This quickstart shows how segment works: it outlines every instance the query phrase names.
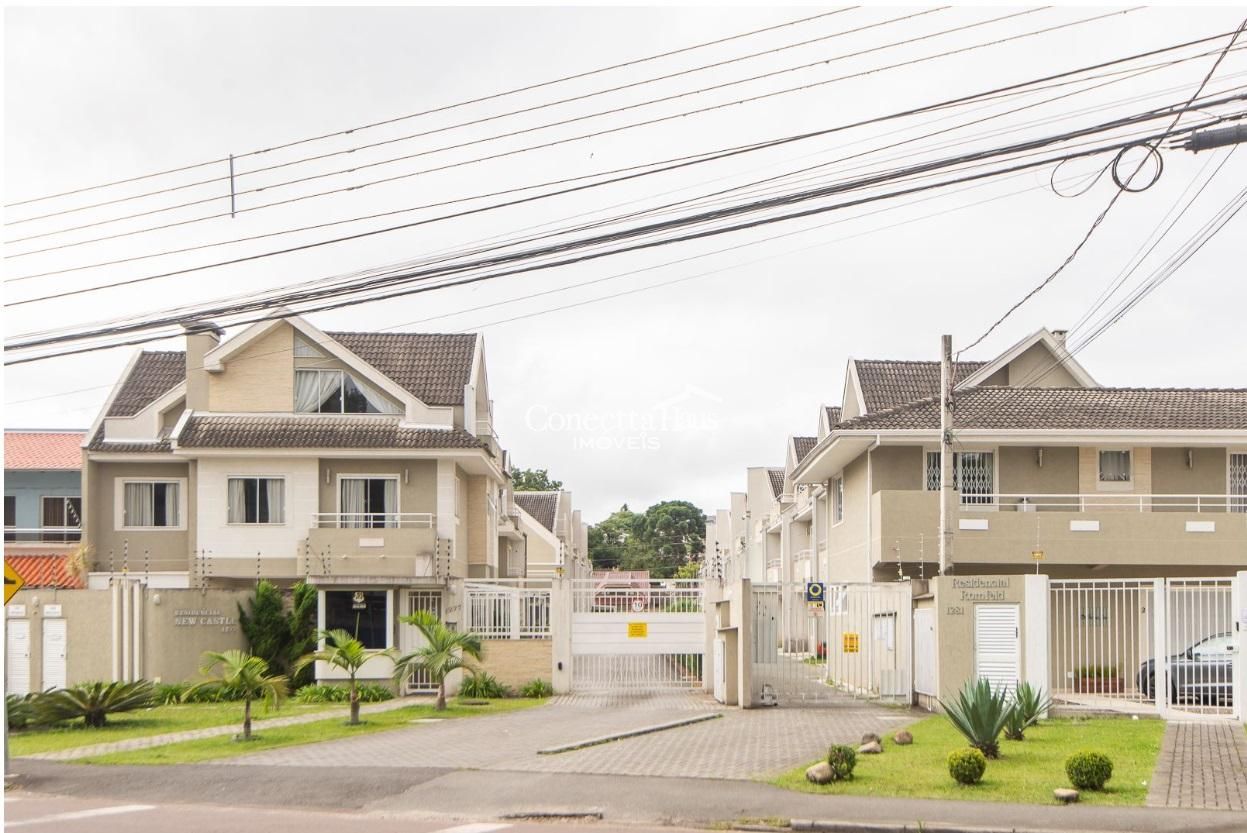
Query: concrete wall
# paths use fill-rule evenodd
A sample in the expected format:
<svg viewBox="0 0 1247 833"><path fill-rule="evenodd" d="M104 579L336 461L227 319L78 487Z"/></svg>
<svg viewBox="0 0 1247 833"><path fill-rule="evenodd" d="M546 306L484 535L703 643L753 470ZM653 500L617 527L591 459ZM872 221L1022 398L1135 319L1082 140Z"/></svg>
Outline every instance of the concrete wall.
<svg viewBox="0 0 1247 833"><path fill-rule="evenodd" d="M196 522L198 507L195 463L132 463L92 462L88 465L89 476L86 482L89 493L87 514L87 538L91 547L93 571L121 570L128 546L128 564L131 571L144 569L146 550L148 554L147 567L153 571L179 571L189 569L191 552L196 548ZM117 523L119 481L128 478L165 478L184 481L184 530L139 530L121 529Z"/></svg>
<svg viewBox="0 0 1247 833"><path fill-rule="evenodd" d="M853 582L870 580L869 549L870 532L868 522L870 516L868 486L868 470L867 457L863 455L850 463L843 471L845 505L844 518L841 522L830 526L827 553L828 571L827 578L828 582Z"/></svg>
<svg viewBox="0 0 1247 833"><path fill-rule="evenodd" d="M210 373L208 379L208 409L213 412L236 413L292 412L294 405L294 362L293 355L294 329L286 324L281 324L258 338L228 361L223 372Z"/></svg>
<svg viewBox="0 0 1247 833"><path fill-rule="evenodd" d="M1081 387L1079 383L1064 365L1056 362L1051 350L1043 343L1036 343L1008 364L1008 382L1009 386L1046 387ZM1042 377L1037 375L1042 372Z"/></svg>
<svg viewBox="0 0 1247 833"><path fill-rule="evenodd" d="M398 476L399 513L437 513L436 487L437 465L434 460L375 459L321 459L319 467L319 513L339 513L339 477L345 475L357 475Z"/></svg>
<svg viewBox="0 0 1247 833"><path fill-rule="evenodd" d="M1132 447L1132 480L1128 485L1099 483L1099 447L1079 447L1079 493L1112 495L1129 494L1151 494L1155 492L1152 486L1152 449L1148 447ZM1128 507L1117 511L1131 511ZM1225 492L1223 487L1220 492Z"/></svg>
<svg viewBox="0 0 1247 833"><path fill-rule="evenodd" d="M1039 448L1031 446L1004 446L997 449L998 481L995 491L1008 494L1079 494L1079 453L1076 447L1042 447L1042 466L1039 462Z"/></svg>
<svg viewBox="0 0 1247 833"><path fill-rule="evenodd" d="M517 689L537 678L550 683L552 676L552 639L525 639L521 640L484 640L484 652L481 667L505 685Z"/></svg>
<svg viewBox="0 0 1247 833"><path fill-rule="evenodd" d="M1228 492L1228 468L1227 449L1220 448L1153 448L1152 453L1152 486L1156 494L1192 495L1223 494ZM1174 501L1166 501L1162 499L1154 502L1157 508ZM1223 502L1212 501L1213 506L1224 506Z"/></svg>
<svg viewBox="0 0 1247 833"><path fill-rule="evenodd" d="M923 489L925 458L924 449L920 446L882 446L871 452L872 468L871 487L873 491L888 490Z"/></svg>
<svg viewBox="0 0 1247 833"><path fill-rule="evenodd" d="M319 470L317 458L213 458L201 459L198 464L199 547L212 553L214 561L239 557L250 563L250 572L254 574L257 554L263 559L294 559L300 554L316 511L321 488L331 488L318 485ZM228 479L234 476L280 477L284 479L285 512L280 524L228 524Z"/></svg>
<svg viewBox="0 0 1247 833"><path fill-rule="evenodd" d="M1022 631L1019 635L1019 670L1025 668L1028 617L1023 606L1025 592L1023 576L941 576L931 581L936 608L935 634L938 653L937 678L940 698L946 700L954 697L966 681L975 677L975 608L981 604L1015 604L1019 606L1019 625Z"/></svg>

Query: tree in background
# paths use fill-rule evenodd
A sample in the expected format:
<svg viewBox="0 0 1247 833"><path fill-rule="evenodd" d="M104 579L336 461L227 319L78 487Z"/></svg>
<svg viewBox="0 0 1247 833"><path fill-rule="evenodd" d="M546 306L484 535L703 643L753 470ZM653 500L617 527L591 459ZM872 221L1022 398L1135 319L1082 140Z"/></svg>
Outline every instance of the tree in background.
<svg viewBox="0 0 1247 833"><path fill-rule="evenodd" d="M278 670L285 670L290 676L295 688L314 682L314 668L306 667L296 670L295 666L299 658L315 649L317 642L317 622L318 592L315 586L298 581L292 588L292 604L287 616L287 625L290 636L290 641L285 655L286 663L282 666L278 666Z"/></svg>
<svg viewBox="0 0 1247 833"><path fill-rule="evenodd" d="M557 491L562 489L563 485L562 481L551 479L547 469L528 469L512 468L511 475L514 491Z"/></svg>
<svg viewBox="0 0 1247 833"><path fill-rule="evenodd" d="M271 582L262 579L257 584L249 604L250 613L238 604L240 628L247 639L251 654L265 661L269 668L279 675L290 675L296 684L311 682L311 668L304 668L296 675L293 669L298 658L314 649L316 642L316 618L318 594L315 588L302 582L294 584L290 594L291 601L288 608L283 592Z"/></svg>
<svg viewBox="0 0 1247 833"><path fill-rule="evenodd" d="M646 570L655 578L695 575L704 551L705 513L688 501L674 500L655 504L642 513L633 513L626 505L589 530L589 556L595 569Z"/></svg>

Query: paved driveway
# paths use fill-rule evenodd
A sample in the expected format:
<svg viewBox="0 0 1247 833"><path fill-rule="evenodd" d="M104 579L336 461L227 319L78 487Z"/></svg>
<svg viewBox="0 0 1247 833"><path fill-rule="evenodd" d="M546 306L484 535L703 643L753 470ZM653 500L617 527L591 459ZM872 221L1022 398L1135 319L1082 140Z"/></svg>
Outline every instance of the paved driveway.
<svg viewBox="0 0 1247 833"><path fill-rule="evenodd" d="M380 734L272 751L214 763L221 765L424 767L518 771L719 778L747 778L770 775L822 756L830 743L856 743L865 732L891 732L921 715L845 699L824 707L753 710L725 709L699 693L662 695L597 696L589 695L562 697L535 709L478 718L427 723ZM538 750L684 718L710 710L722 714L716 719L556 755L537 755Z"/></svg>

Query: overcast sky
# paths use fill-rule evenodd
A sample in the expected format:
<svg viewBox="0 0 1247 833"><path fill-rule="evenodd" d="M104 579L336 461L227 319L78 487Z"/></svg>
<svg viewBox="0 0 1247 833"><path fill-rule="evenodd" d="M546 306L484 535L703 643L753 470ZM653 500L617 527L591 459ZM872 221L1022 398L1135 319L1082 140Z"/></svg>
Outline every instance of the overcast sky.
<svg viewBox="0 0 1247 833"><path fill-rule="evenodd" d="M1076 199L1053 194L1047 168L1003 180L781 225L460 288L311 315L322 329L484 331L498 433L518 465L550 468L593 522L620 505L685 497L711 512L743 485L746 465L781 465L787 435L815 433L820 404L839 404L847 357L935 358L943 331L964 345L1064 259L1114 193L1107 176ZM5 203L339 131L817 14L825 8L533 8L7 9L5 13ZM1145 10L744 104L287 205L18 258L31 249L218 213L227 206L225 182L27 223L13 220L225 174L225 164L8 210L5 240L209 197L211 203L6 246L6 301L154 274L445 213L443 208L24 281L16 277L406 208L830 127L1236 29L1242 8ZM914 14L922 9L863 8L651 62L237 161L239 190L417 152L416 158L237 197L239 208L480 157L820 81L1095 16L1109 9L1060 7L857 56L852 53L1020 11L1003 7L946 10L662 81L262 174L255 168L530 107ZM1081 126L1188 98L1213 64L1209 55L1006 116L1001 113L1067 89L857 130L615 186L250 263L6 309L7 335L115 317L399 262L548 224L680 199L861 152L983 116L999 116L957 133L842 163L824 177L868 163L885 167ZM1078 358L1103 385L1243 387L1247 366L1240 344L1247 290L1242 255L1245 213ZM1037 327L1070 328L1143 246L1153 230L1224 158L1168 150L1160 181L1143 193L1124 197L1071 267L967 358L987 359ZM6 368L6 427L86 427L134 348ZM1243 186L1247 153L1230 159L1123 290L1136 286ZM441 148L822 60L827 64L455 150ZM1247 57L1227 56L1208 90L1242 92ZM1068 164L1058 174L1072 191L1107 159ZM580 303L673 280L679 283L592 303Z"/></svg>

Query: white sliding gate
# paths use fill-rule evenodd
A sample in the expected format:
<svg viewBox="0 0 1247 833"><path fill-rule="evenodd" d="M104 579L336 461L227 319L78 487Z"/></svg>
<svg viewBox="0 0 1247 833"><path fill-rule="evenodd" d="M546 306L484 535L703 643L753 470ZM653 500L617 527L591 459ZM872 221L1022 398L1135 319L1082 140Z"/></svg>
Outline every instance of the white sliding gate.
<svg viewBox="0 0 1247 833"><path fill-rule="evenodd" d="M700 689L703 685L703 660L706 632L702 582L694 580L630 580L625 584L613 585L598 579L571 580L571 614L572 690L577 691L649 691L675 689Z"/></svg>
<svg viewBox="0 0 1247 833"><path fill-rule="evenodd" d="M1234 586L1243 580L1220 576L1216 578L1062 580L1050 581L1050 676L1053 695L1058 700L1084 705L1155 710L1171 718L1214 717L1237 719L1242 713L1242 697L1235 698L1236 664L1241 661L1241 638L1236 622L1247 595Z"/></svg>
<svg viewBox="0 0 1247 833"><path fill-rule="evenodd" d="M912 596L910 584L826 584L824 605L821 610L805 602L805 582L752 584L752 703L763 704L772 693L781 706L844 704L846 696L890 700L908 704L912 697Z"/></svg>

